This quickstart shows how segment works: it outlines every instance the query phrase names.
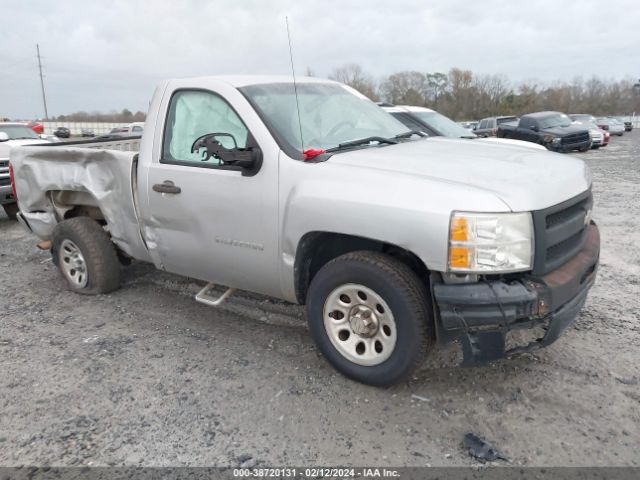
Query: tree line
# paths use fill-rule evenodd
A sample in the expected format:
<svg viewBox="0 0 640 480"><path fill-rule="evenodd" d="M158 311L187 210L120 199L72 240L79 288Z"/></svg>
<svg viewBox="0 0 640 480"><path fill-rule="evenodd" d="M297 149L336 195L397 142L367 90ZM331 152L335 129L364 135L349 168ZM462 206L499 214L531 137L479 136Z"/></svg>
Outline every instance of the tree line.
<svg viewBox="0 0 640 480"><path fill-rule="evenodd" d="M134 113L126 108L119 112L114 111L107 113L103 113L95 111L91 112L80 111L65 115L60 115L50 119L54 121L77 122L103 122L122 123L143 122L146 118L146 113L139 111Z"/></svg>
<svg viewBox="0 0 640 480"><path fill-rule="evenodd" d="M578 77L571 81L558 81L550 83L531 81L513 83L503 74L477 74L469 70L453 68L446 73L410 71L397 72L378 80L366 72L357 64L347 64L333 70L329 77L351 86L373 100L388 102L392 104L422 106L432 108L456 120L475 120L492 115L519 115L537 111L552 110L570 113L589 113L595 115L627 115L640 112L640 80L627 79L619 80L606 80L596 77L585 79Z"/></svg>
<svg viewBox="0 0 640 480"><path fill-rule="evenodd" d="M635 81L629 78L621 80L606 80L596 77L585 79L578 77L571 81L560 81L545 83L534 81L512 82L503 74L478 74L468 70L453 68L446 73L438 72L401 71L379 79L365 72L360 65L351 63L334 69L328 77L351 86L374 101L384 101L392 104L422 106L432 108L456 120L474 120L495 115L520 115L534 111L553 110L569 113L590 113L594 115L621 115L640 114L640 80ZM131 123L145 120L146 115L143 111L132 112L126 108L119 112L115 111L107 113L81 111L52 118L58 121ZM313 70L307 69L307 75L314 76Z"/></svg>

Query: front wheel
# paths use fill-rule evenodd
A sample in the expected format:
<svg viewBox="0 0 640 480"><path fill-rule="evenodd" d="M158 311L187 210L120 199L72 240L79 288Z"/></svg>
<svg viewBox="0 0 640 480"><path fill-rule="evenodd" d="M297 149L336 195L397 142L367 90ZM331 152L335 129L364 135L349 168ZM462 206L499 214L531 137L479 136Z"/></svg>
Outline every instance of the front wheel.
<svg viewBox="0 0 640 480"><path fill-rule="evenodd" d="M120 265L115 248L109 236L102 226L92 219L87 217L75 217L57 224L53 232L52 245L52 252L53 260L72 290L78 293L91 295L107 293L117 289L120 283Z"/></svg>
<svg viewBox="0 0 640 480"><path fill-rule="evenodd" d="M434 341L434 326L427 291L416 275L408 266L389 256L373 252L353 252L341 256L326 264L314 277L307 296L307 317L312 336L319 349L331 364L344 375L366 384L377 386L390 386L407 376L424 360Z"/></svg>

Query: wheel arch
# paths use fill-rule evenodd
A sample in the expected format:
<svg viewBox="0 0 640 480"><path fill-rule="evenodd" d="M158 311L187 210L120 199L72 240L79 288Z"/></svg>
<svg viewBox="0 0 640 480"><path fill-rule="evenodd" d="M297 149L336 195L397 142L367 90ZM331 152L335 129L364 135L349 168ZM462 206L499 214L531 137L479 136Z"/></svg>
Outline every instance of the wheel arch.
<svg viewBox="0 0 640 480"><path fill-rule="evenodd" d="M297 302L305 305L308 288L315 275L328 262L344 254L356 251L370 251L383 253L395 258L409 266L428 289L429 275L429 270L423 261L414 253L400 246L391 243L356 235L322 231L313 231L305 234L298 243L294 264L294 271L295 293Z"/></svg>

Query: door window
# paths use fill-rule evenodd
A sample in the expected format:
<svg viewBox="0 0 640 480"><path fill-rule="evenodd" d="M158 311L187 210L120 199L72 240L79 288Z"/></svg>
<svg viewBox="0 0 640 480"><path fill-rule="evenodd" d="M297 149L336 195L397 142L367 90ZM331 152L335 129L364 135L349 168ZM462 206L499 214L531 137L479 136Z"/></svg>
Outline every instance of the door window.
<svg viewBox="0 0 640 480"><path fill-rule="evenodd" d="M245 148L247 143L248 130L239 117L227 102L219 96L211 92L195 90L182 90L174 93L171 100L165 130L161 163L173 163L207 167L213 167L221 165L222 161L213 157L203 162L203 151L191 152L192 144L202 135L214 133L229 134L235 138L235 145L232 138L228 136L217 137L218 141L226 148Z"/></svg>

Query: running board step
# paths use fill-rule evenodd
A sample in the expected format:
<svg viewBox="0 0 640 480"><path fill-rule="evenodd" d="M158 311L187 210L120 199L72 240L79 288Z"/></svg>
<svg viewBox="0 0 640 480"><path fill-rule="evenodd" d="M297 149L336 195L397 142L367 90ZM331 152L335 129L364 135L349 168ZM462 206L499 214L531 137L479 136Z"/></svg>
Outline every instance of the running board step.
<svg viewBox="0 0 640 480"><path fill-rule="evenodd" d="M195 301L211 306L218 306L234 293L235 289L233 288L229 288L221 295L217 298L209 295L208 291L216 285L212 283L208 283L205 287L200 290L195 296Z"/></svg>

